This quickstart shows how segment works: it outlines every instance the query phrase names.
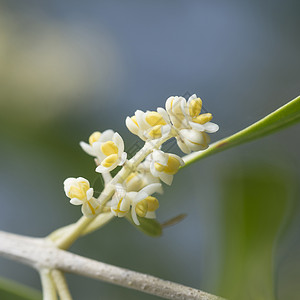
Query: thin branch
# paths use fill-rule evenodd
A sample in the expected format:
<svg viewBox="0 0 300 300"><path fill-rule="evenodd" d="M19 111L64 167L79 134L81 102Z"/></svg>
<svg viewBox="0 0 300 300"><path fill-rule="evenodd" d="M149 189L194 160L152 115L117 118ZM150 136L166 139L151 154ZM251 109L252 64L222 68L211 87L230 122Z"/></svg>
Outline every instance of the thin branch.
<svg viewBox="0 0 300 300"><path fill-rule="evenodd" d="M43 293L43 300L57 300L57 297L55 285L51 276L50 270L48 269L41 269L40 272L41 281L42 285Z"/></svg>
<svg viewBox="0 0 300 300"><path fill-rule="evenodd" d="M49 240L25 237L0 231L0 255L29 265L39 269L43 268L52 269L58 269L62 271L73 273L118 285L161 297L165 299L175 299L182 300L186 299L211 300L222 300L218 297L186 286L167 281L148 275L110 265L86 258L55 248Z"/></svg>
<svg viewBox="0 0 300 300"><path fill-rule="evenodd" d="M79 237L84 229L95 219L93 218L88 218L84 216L82 216L75 224L74 226L70 228L70 231L68 231L60 238L55 242L57 247L61 249L66 249L70 247Z"/></svg>
<svg viewBox="0 0 300 300"><path fill-rule="evenodd" d="M87 235L88 234L102 227L114 218L115 217L110 211L108 212L104 212L99 215L81 232L81 236ZM76 223L74 223L60 228L54 231L48 236L46 237L50 239L50 240L55 241L72 229L73 230L76 225Z"/></svg>
<svg viewBox="0 0 300 300"><path fill-rule="evenodd" d="M51 274L57 289L58 294L61 300L72 300L72 297L70 292L64 275L61 271L57 270L52 270Z"/></svg>

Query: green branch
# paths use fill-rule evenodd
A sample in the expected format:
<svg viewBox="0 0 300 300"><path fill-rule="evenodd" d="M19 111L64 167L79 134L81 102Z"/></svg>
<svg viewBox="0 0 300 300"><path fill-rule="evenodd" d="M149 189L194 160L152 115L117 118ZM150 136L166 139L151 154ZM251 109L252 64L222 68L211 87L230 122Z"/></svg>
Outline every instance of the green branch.
<svg viewBox="0 0 300 300"><path fill-rule="evenodd" d="M292 125L300 121L300 95L298 97L284 105L278 109L257 122L242 130L232 135L217 142L212 144L208 149L200 152L195 152L185 156L182 158L185 162L185 167L201 159L211 155L239 145L262 137Z"/></svg>

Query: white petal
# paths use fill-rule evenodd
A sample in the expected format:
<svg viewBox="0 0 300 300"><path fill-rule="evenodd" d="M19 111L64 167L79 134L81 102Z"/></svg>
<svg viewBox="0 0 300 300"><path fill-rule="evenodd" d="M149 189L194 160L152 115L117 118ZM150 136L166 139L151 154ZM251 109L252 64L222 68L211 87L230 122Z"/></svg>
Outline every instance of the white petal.
<svg viewBox="0 0 300 300"><path fill-rule="evenodd" d="M137 206L133 205L131 211L131 215L133 220L136 225L140 225L140 221L139 223L137 216L135 209L135 207Z"/></svg>
<svg viewBox="0 0 300 300"><path fill-rule="evenodd" d="M155 219L156 218L156 214L155 211L148 211L145 216L145 218L151 219Z"/></svg>
<svg viewBox="0 0 300 300"><path fill-rule="evenodd" d="M172 96L170 97L166 100L165 106L166 110L170 115L172 112L172 107L174 100L174 98L176 97Z"/></svg>
<svg viewBox="0 0 300 300"><path fill-rule="evenodd" d="M124 198L126 194L126 191L123 185L119 184L116 184L115 187L115 195L118 200L118 201Z"/></svg>
<svg viewBox="0 0 300 300"><path fill-rule="evenodd" d="M88 184L89 185L90 185L89 181L86 179L82 177L78 177L76 180L76 182L81 183L79 182L84 182Z"/></svg>
<svg viewBox="0 0 300 300"><path fill-rule="evenodd" d="M160 191L162 186L161 183L152 183L154 184L150 184L142 189L141 190L139 193L146 193L148 196L151 195L156 192Z"/></svg>
<svg viewBox="0 0 300 300"><path fill-rule="evenodd" d="M158 163L163 165L166 166L168 161L168 154L167 154L160 150L154 150L152 156L155 163Z"/></svg>
<svg viewBox="0 0 300 300"><path fill-rule="evenodd" d="M119 157L122 152L123 154L124 149L124 143L122 137L116 132L113 137L113 141L116 145L118 148L118 155Z"/></svg>
<svg viewBox="0 0 300 300"><path fill-rule="evenodd" d="M158 106L157 111L163 118L166 122L168 124L170 124L170 119L168 114L165 109L164 109L160 107L159 108Z"/></svg>
<svg viewBox="0 0 300 300"><path fill-rule="evenodd" d="M69 190L72 185L76 184L76 178L70 177L71 178L67 178L64 182L63 185L64 183L64 190L67 196L69 191Z"/></svg>
<svg viewBox="0 0 300 300"><path fill-rule="evenodd" d="M139 128L133 120L129 117L127 117L125 122L127 127L129 130L131 132L136 135L138 135L139 129Z"/></svg>
<svg viewBox="0 0 300 300"><path fill-rule="evenodd" d="M92 146L82 141L80 143L81 148L88 154L92 156L96 156L95 154Z"/></svg>
<svg viewBox="0 0 300 300"><path fill-rule="evenodd" d="M208 142L207 144L205 139L201 140L203 141L198 141L196 144L195 142L188 139L185 139L185 144L193 151L200 151L204 150L208 148Z"/></svg>
<svg viewBox="0 0 300 300"><path fill-rule="evenodd" d="M189 125L194 129L198 131L202 131L201 132L205 131L205 126L201 124L199 124L195 122L191 122L193 121L189 122Z"/></svg>
<svg viewBox="0 0 300 300"><path fill-rule="evenodd" d="M141 191L137 193L136 197L134 198L132 202L134 204L132 205L136 205L139 202L143 200L148 197L149 194L141 190Z"/></svg>
<svg viewBox="0 0 300 300"><path fill-rule="evenodd" d="M176 138L178 146L181 150L183 152L187 154L189 154L191 151L188 147L182 140L181 138Z"/></svg>
<svg viewBox="0 0 300 300"><path fill-rule="evenodd" d="M95 170L96 172L101 173L105 173L110 172L109 168L106 168L101 165L99 165Z"/></svg>
<svg viewBox="0 0 300 300"><path fill-rule="evenodd" d="M84 202L76 198L72 198L70 201L71 204L76 205L82 205L83 203Z"/></svg>
<svg viewBox="0 0 300 300"><path fill-rule="evenodd" d="M171 125L165 125L161 127L162 138L163 138L168 135L169 135L169 134L171 130Z"/></svg>
<svg viewBox="0 0 300 300"><path fill-rule="evenodd" d="M93 188L91 188L86 192L87 200L90 200L93 196L94 192Z"/></svg>
<svg viewBox="0 0 300 300"><path fill-rule="evenodd" d="M124 212L124 215L129 211L130 207L130 199L126 197L124 198L123 199L120 206L120 210Z"/></svg>
<svg viewBox="0 0 300 300"><path fill-rule="evenodd" d="M114 131L110 129L106 130L101 134L101 135L98 141L98 142L102 143L112 140L114 133Z"/></svg>
<svg viewBox="0 0 300 300"><path fill-rule="evenodd" d="M159 176L159 177L162 181L168 185L171 185L173 180L173 175L167 174L163 172L161 172Z"/></svg>
<svg viewBox="0 0 300 300"><path fill-rule="evenodd" d="M143 111L139 110L138 109L135 113L136 119L140 129L143 131L148 129L149 127L150 129L150 125L146 123L144 119L145 117L145 113Z"/></svg>
<svg viewBox="0 0 300 300"><path fill-rule="evenodd" d="M206 132L211 133L217 132L219 130L219 126L217 124L210 122L206 122L208 123L204 124L205 130Z"/></svg>
<svg viewBox="0 0 300 300"><path fill-rule="evenodd" d="M137 193L138 192L128 192L127 194L126 192L126 197L131 201L129 202L133 202L135 197L136 197Z"/></svg>
<svg viewBox="0 0 300 300"><path fill-rule="evenodd" d="M87 202L85 202L82 206L81 210L84 216L88 217L89 218L93 217L92 211L91 210Z"/></svg>
<svg viewBox="0 0 300 300"><path fill-rule="evenodd" d="M124 164L127 158L127 153L125 152L124 151L121 155L120 161L118 165L120 165L120 166Z"/></svg>
<svg viewBox="0 0 300 300"><path fill-rule="evenodd" d="M101 142L97 141L99 142L94 142L92 146L94 154L98 159L100 162L106 158L106 156L102 153L101 148L102 142Z"/></svg>
<svg viewBox="0 0 300 300"><path fill-rule="evenodd" d="M155 177L159 177L160 172L159 172L155 169L154 160L150 165L150 170L151 174Z"/></svg>
<svg viewBox="0 0 300 300"><path fill-rule="evenodd" d="M198 95L194 94L189 97L188 102L191 102L192 100L197 99L197 96ZM188 103L188 104L189 104L190 103Z"/></svg>

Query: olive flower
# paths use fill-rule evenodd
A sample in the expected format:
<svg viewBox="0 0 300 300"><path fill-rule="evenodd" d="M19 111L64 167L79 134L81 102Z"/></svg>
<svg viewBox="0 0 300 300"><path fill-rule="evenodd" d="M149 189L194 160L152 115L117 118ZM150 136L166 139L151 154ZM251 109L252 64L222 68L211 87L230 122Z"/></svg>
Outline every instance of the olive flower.
<svg viewBox="0 0 300 300"><path fill-rule="evenodd" d="M180 166L183 166L184 164L183 160L178 156L174 154L168 153L164 153L163 151L159 150L154 150L152 156L152 160L150 166L150 170L153 176L159 178L164 182L169 185L171 185L173 180L173 176L178 172Z"/></svg>
<svg viewBox="0 0 300 300"><path fill-rule="evenodd" d="M74 205L82 205L82 213L87 217L92 217L99 213L100 209L100 205L94 197L93 199L93 188L90 188L90 184L89 181L81 177L76 178L67 178L64 182L64 190L67 196L71 199L70 203Z"/></svg>
<svg viewBox="0 0 300 300"><path fill-rule="evenodd" d="M154 111L148 111L144 112L140 110L136 111L134 117L126 117L126 125L133 134L138 135L141 139L145 141L149 139L157 139L169 133L170 129L170 121L167 112L162 108L158 108L156 112Z"/></svg>

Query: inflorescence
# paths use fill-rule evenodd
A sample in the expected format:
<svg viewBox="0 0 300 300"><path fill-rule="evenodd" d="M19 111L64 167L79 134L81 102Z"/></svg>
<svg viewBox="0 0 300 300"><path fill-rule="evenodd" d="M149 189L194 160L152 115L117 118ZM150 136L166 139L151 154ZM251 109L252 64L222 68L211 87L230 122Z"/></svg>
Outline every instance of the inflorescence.
<svg viewBox="0 0 300 300"><path fill-rule="evenodd" d="M131 213L132 219L136 225L140 224L138 217L152 219L156 217L155 213L159 206L159 200L153 194L163 192L161 181L169 185L172 184L173 177L184 163L180 156L170 153L166 153L160 149L162 144L174 137L180 149L185 153L196 151L205 150L210 142L208 134L216 132L219 128L217 124L210 122L213 116L209 113L201 114L202 100L194 94L187 100L183 97L173 96L168 98L165 105L166 109L160 108L155 111L136 111L134 116L126 118L126 127L146 143L131 159L127 159L127 154L124 150L124 142L121 136L112 130L107 130L103 132L94 132L89 138L89 143L80 142L80 146L88 154L94 157L97 166L96 172L101 173L105 182L104 189L98 198L94 198L94 191L87 179L81 177L77 178L69 178L64 181L64 189L67 196L71 199L70 203L74 205L82 205L82 214L87 217L94 217L105 211L110 210L112 214L118 217L123 217ZM110 172L118 166L122 166L121 170L113 179Z"/></svg>

